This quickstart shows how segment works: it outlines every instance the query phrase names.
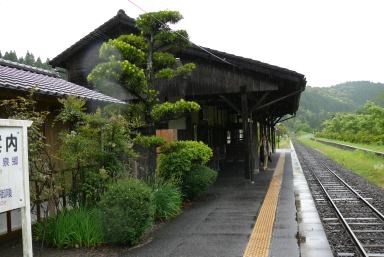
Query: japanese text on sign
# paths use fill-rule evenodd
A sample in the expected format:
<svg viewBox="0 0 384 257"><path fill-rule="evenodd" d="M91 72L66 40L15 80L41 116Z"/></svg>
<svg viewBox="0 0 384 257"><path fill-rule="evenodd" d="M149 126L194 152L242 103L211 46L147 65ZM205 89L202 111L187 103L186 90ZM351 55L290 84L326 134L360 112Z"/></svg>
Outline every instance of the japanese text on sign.
<svg viewBox="0 0 384 257"><path fill-rule="evenodd" d="M24 205L23 171L22 168L22 150L21 152L22 144L22 132L21 128L15 127L0 127L0 202L1 200L0 209L0 213L5 211L23 207Z"/></svg>

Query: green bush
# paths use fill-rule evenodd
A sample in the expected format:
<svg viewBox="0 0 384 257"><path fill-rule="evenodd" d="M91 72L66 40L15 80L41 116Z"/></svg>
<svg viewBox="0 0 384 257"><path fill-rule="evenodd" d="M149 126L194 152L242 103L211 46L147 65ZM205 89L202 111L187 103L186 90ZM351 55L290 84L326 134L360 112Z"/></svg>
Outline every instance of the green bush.
<svg viewBox="0 0 384 257"><path fill-rule="evenodd" d="M212 156L212 150L207 145L202 142L192 141L175 141L166 145L161 148L161 153L158 159L158 166L157 175L162 179L166 180L170 180L179 185L182 184L186 174L190 171L193 165L203 165L207 163Z"/></svg>
<svg viewBox="0 0 384 257"><path fill-rule="evenodd" d="M192 168L186 175L182 185L182 191L185 198L189 199L193 199L207 192L209 186L215 182L217 178L217 171L211 169L203 165L197 165Z"/></svg>
<svg viewBox="0 0 384 257"><path fill-rule="evenodd" d="M74 247L87 247L96 246L103 243L103 235L100 212L95 209L75 208L77 209L67 210L60 213L55 217L51 217L39 223L34 226L34 235L35 239L49 245L61 248Z"/></svg>
<svg viewBox="0 0 384 257"><path fill-rule="evenodd" d="M182 199L182 195L179 188L171 182L160 182L153 185L153 203L155 207L155 214L154 216L156 220L160 220L162 221L167 220L179 214L181 209Z"/></svg>
<svg viewBox="0 0 384 257"><path fill-rule="evenodd" d="M111 185L101 199L100 206L102 213L102 219L104 235L106 242L114 244L124 244L133 245L137 243L143 235L147 229L151 227L153 220L154 208L152 202L152 198L151 189L148 185L141 181L136 179L125 179Z"/></svg>

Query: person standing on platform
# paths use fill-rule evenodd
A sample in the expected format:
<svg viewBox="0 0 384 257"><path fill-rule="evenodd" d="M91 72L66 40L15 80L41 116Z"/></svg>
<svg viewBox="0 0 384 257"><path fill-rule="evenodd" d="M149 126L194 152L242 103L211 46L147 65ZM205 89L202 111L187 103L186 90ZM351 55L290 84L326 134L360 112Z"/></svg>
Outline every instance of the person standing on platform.
<svg viewBox="0 0 384 257"><path fill-rule="evenodd" d="M269 141L270 140L266 140L267 144L267 161L272 162L272 150L271 145Z"/></svg>
<svg viewBox="0 0 384 257"><path fill-rule="evenodd" d="M265 170L267 169L268 159L267 142L267 141L265 137L266 136L262 136L259 152L260 162L262 165L263 170Z"/></svg>

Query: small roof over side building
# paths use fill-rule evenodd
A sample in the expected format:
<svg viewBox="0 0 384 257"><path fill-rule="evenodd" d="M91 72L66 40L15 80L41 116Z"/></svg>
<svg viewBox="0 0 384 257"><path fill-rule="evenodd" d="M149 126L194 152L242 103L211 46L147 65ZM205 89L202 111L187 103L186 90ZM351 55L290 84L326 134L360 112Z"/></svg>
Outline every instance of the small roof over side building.
<svg viewBox="0 0 384 257"><path fill-rule="evenodd" d="M67 81L59 77L59 75L55 72L49 71L18 63L0 59L0 88L22 91L28 91L35 87L38 93L45 95L58 96L74 96L87 99L87 100L111 103L119 103L123 104L124 102L115 98L103 94Z"/></svg>

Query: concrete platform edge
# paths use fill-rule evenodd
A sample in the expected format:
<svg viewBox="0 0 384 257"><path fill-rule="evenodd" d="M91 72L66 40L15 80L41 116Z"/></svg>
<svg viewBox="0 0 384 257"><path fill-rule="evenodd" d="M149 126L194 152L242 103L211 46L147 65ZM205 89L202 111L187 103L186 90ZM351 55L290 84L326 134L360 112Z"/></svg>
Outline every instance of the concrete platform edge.
<svg viewBox="0 0 384 257"><path fill-rule="evenodd" d="M297 217L299 229L298 239L300 240L300 257L332 257L333 255L318 213L312 196L299 161L292 142L290 142L291 146L291 153L294 182L295 201L297 212Z"/></svg>

